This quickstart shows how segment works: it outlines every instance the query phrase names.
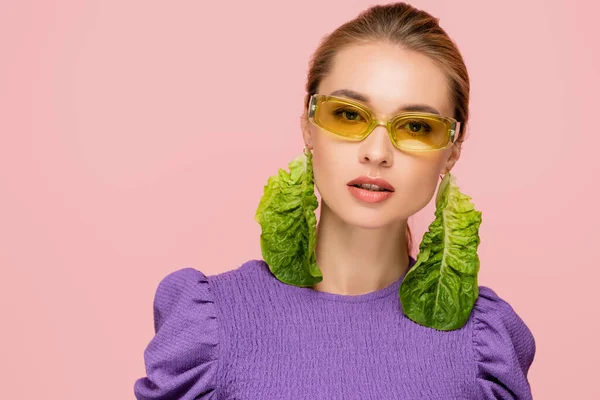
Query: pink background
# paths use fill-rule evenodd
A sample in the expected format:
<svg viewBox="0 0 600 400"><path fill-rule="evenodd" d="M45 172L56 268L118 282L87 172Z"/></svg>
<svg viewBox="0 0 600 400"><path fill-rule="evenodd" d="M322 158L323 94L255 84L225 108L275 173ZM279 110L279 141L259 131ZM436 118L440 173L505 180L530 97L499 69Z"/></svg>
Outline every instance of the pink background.
<svg viewBox="0 0 600 400"><path fill-rule="evenodd" d="M367 1L244 1L207 3L202 1L21 1L0 2L0 227L0 247L2 320L0 358L2 399L133 399L133 382L144 374L143 351L153 336L152 301L159 280L171 271L190 266L211 274L233 269L250 258L260 258L259 226L253 219L266 179L301 152L303 144L299 126L308 60L321 37L374 3ZM600 222L598 200L600 129L596 97L600 91L598 51L598 6L593 2L543 1L412 1L438 18L464 54L472 82L470 134L454 172L460 186L482 212L479 283L493 288L514 307L535 335L538 351L529 375L535 399L600 399L597 379L600 337L598 252ZM416 246L433 217L433 201L412 219Z"/></svg>

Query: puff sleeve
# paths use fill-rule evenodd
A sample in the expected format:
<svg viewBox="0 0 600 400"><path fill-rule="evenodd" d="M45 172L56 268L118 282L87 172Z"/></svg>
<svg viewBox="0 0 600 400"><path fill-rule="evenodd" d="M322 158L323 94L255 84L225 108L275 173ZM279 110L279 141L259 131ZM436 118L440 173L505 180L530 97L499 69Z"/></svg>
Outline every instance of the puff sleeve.
<svg viewBox="0 0 600 400"><path fill-rule="evenodd" d="M197 399L206 400L216 398L216 384L215 379L219 356L218 321L216 314L216 307L208 278L201 272L192 268L184 268L169 274L161 280L156 291L153 304L155 336L151 339L144 352L145 367L147 376L137 380L134 385L134 394L138 400L176 400Z"/></svg>
<svg viewBox="0 0 600 400"><path fill-rule="evenodd" d="M484 286L479 286L479 296L474 307L473 334L473 342L477 373L476 379L481 399L523 400L532 399L532 394L527 375L535 355L536 345L533 335L524 322L513 309L511 305L501 298L491 289Z"/></svg>

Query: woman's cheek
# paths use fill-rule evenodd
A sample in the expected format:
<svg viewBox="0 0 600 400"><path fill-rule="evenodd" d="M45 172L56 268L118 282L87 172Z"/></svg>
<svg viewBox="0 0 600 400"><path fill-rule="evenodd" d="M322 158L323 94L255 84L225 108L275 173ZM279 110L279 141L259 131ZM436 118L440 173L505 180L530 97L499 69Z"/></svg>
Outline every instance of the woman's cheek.
<svg viewBox="0 0 600 400"><path fill-rule="evenodd" d="M319 152L315 152L313 155L313 173L314 177L315 185L322 197L323 193L327 191L328 183L329 180L327 168L327 164L322 162L323 155Z"/></svg>

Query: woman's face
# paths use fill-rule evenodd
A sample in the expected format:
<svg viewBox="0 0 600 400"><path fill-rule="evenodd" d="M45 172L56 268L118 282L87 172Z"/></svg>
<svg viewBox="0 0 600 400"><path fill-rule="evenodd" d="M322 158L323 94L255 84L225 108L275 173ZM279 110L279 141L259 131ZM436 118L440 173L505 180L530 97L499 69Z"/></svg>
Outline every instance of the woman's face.
<svg viewBox="0 0 600 400"><path fill-rule="evenodd" d="M367 138L359 142L345 140L315 126L302 117L302 129L304 141L313 152L313 163L315 184L323 201L338 216L349 224L367 228L376 228L408 218L426 206L432 198L440 179L438 175L449 171L460 155L460 149L458 145L443 150L417 153L398 150L392 143L384 126L377 126ZM350 90L366 97L369 101L364 101L376 115L383 119L396 115L399 108L406 105L425 105L435 108L442 116L453 117L453 111L445 74L432 60L421 54L407 51L391 45L376 44L350 46L337 54L332 71L320 84L317 93L328 94L343 89ZM362 175L387 180L395 189L395 193L385 201L378 203L365 203L355 198L348 189L347 183Z"/></svg>

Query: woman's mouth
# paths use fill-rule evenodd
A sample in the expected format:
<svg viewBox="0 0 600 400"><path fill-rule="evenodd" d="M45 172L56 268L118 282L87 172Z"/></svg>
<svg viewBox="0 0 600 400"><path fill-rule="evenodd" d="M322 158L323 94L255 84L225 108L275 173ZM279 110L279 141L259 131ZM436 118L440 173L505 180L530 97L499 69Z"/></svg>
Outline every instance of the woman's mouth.
<svg viewBox="0 0 600 400"><path fill-rule="evenodd" d="M362 184L360 185L347 185L348 189L353 196L359 200L368 203L376 203L381 202L387 199L392 196L394 192L381 188L377 187L374 185L368 185Z"/></svg>
<svg viewBox="0 0 600 400"><path fill-rule="evenodd" d="M355 185L349 185L354 187L361 188L366 190L375 191L389 191L387 192L391 191L387 189L373 184L357 184Z"/></svg>

